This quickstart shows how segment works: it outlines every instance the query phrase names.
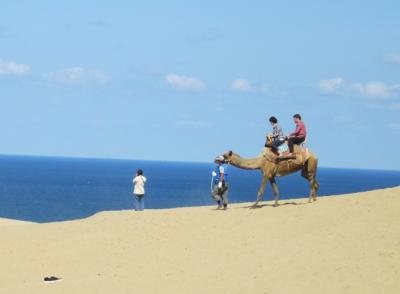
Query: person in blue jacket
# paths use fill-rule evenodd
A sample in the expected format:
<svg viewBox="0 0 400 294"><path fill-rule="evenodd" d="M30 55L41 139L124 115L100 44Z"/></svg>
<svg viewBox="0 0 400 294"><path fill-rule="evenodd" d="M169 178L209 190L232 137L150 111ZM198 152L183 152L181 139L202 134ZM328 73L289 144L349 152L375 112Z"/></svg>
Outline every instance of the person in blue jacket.
<svg viewBox="0 0 400 294"><path fill-rule="evenodd" d="M229 188L228 183L228 171L227 173L228 166L225 162L224 157L220 155L216 157L214 161L216 165L212 173L212 198L216 201L218 205L217 209L222 209L226 210L228 203L228 192Z"/></svg>

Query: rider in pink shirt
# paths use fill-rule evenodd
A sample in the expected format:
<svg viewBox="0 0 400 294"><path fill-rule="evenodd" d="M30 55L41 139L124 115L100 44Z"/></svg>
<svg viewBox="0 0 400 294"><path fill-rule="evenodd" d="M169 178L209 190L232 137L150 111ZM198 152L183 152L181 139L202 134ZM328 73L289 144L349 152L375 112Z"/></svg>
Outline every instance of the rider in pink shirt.
<svg viewBox="0 0 400 294"><path fill-rule="evenodd" d="M306 136L307 134L306 127L304 123L301 119L301 118L300 114L295 114L293 117L296 127L295 131L293 132L287 137L290 153L291 155L293 152L293 145L295 144L299 144L305 141Z"/></svg>

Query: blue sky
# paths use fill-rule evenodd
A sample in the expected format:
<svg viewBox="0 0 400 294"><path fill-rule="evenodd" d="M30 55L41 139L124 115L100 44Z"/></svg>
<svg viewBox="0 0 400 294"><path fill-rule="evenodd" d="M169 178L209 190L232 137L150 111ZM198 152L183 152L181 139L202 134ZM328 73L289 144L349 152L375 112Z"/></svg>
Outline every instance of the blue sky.
<svg viewBox="0 0 400 294"><path fill-rule="evenodd" d="M2 1L0 12L0 154L41 155L140 159L209 162L218 154L231 149L245 156L255 156L261 151L266 133L270 131L268 116L276 115L287 134L294 129L292 114L301 113L309 131L309 146L320 157L320 166L389 169L400 169L400 157L395 154L400 140L400 1L294 1L140 1L9 1Z"/></svg>

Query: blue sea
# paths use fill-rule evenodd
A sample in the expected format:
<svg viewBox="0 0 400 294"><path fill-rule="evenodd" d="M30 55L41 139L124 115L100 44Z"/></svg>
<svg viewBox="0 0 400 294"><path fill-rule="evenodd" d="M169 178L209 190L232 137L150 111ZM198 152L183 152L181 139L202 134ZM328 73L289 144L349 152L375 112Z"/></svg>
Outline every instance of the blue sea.
<svg viewBox="0 0 400 294"><path fill-rule="evenodd" d="M84 218L101 211L133 209L132 179L137 169L141 168L148 179L145 201L146 208L156 209L215 204L210 197L210 184L212 163L192 163L148 161L94 159L62 158L52 157L0 156L0 218L9 218L43 223ZM319 196L357 192L400 185L400 171L366 170L353 169L319 168L318 179L321 185ZM254 201L261 181L261 173L257 171L246 171L229 166L230 187L229 198L231 203ZM309 192L308 182L297 173L277 180L280 190L282 199L307 197ZM272 200L272 188L268 185L264 199Z"/></svg>

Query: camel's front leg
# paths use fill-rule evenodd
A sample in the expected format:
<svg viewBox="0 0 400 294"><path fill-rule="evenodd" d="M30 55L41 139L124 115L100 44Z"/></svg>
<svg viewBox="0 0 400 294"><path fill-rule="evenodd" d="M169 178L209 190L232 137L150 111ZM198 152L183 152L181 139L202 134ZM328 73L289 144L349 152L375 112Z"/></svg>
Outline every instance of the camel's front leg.
<svg viewBox="0 0 400 294"><path fill-rule="evenodd" d="M278 206L278 202L280 194L279 191L278 187L276 183L275 178L271 178L270 180L272 188L274 193L275 199L275 204L273 205Z"/></svg>
<svg viewBox="0 0 400 294"><path fill-rule="evenodd" d="M262 197L265 191L266 186L268 179L268 177L264 175L263 178L260 188L258 192L256 201L253 206L257 206L258 204L262 199Z"/></svg>

